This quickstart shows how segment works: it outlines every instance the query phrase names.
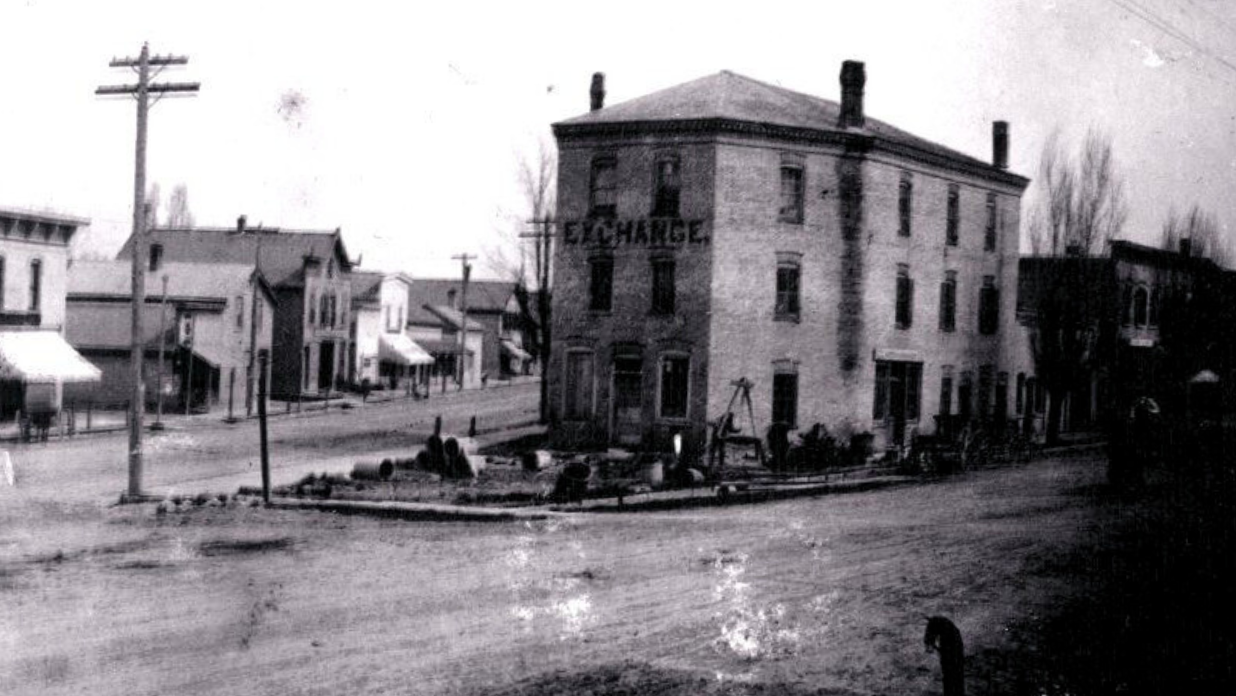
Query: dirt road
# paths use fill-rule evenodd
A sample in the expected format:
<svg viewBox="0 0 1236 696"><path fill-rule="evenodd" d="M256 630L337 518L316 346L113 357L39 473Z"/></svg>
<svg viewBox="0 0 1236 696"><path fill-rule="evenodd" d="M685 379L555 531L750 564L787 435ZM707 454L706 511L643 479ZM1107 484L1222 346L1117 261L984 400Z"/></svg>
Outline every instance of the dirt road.
<svg viewBox="0 0 1236 696"><path fill-rule="evenodd" d="M415 447L432 429L435 416L442 415L446 432L466 432L471 416L477 416L479 428L493 428L536 420L539 385L525 385L436 396L426 401L401 400L369 404L349 410L272 416L269 428L272 467L278 479L283 469L293 469L293 478L332 465L347 471L356 457ZM213 419L191 423L146 437L146 489L156 493L215 491L235 492L238 480L247 478L250 485L260 484L257 421L244 421L230 426ZM23 496L56 501L115 501L127 485L127 433L114 433L40 444L13 445L9 449L17 476L17 493Z"/></svg>
<svg viewBox="0 0 1236 696"><path fill-rule="evenodd" d="M42 510L45 527L29 529L33 510L0 512L0 693L191 694L377 694L582 693L581 683L598 693L671 693L928 693L939 690L938 665L921 645L925 615L945 614L960 626L971 656L1020 649L1008 627L1051 611L1071 590L1048 562L1103 536L1105 515L1086 492L1103 476L1099 462L1061 459L1016 469L977 472L949 482L780 503L677 513L591 516L529 524L415 524L308 513L202 508L189 513L156 516L150 507L110 508L72 504ZM1006 675L989 662L971 682L971 693L1009 693Z"/></svg>

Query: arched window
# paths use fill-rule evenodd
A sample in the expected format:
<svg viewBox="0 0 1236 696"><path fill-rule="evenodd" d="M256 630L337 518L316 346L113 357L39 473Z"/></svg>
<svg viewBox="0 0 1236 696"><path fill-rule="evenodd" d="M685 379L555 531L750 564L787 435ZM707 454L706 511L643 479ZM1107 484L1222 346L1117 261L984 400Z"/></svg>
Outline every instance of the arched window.
<svg viewBox="0 0 1236 696"><path fill-rule="evenodd" d="M1147 327L1149 310L1149 291L1147 287L1143 285L1137 285L1133 291L1132 310L1133 324L1137 327Z"/></svg>

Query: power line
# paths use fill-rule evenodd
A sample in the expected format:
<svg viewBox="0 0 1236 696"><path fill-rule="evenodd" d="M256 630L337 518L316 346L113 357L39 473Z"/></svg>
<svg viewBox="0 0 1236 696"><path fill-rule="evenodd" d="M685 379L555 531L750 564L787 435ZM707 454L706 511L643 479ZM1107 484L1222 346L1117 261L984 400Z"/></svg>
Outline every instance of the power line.
<svg viewBox="0 0 1236 696"><path fill-rule="evenodd" d="M1110 0L1114 4L1123 9L1167 36L1183 44L1187 47L1211 59L1236 76L1236 64L1217 54L1168 20L1157 14L1152 10L1140 4L1135 0Z"/></svg>

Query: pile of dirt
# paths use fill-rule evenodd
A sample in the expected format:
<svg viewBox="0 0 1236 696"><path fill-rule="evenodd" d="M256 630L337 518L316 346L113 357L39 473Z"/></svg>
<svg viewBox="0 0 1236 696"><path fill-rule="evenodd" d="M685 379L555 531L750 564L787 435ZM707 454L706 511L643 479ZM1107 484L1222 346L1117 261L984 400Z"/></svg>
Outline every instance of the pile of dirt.
<svg viewBox="0 0 1236 696"><path fill-rule="evenodd" d="M472 692L469 696L576 696L583 694L598 696L827 696L853 693L845 691L830 691L810 689L794 684L736 680L703 676L698 672L662 668L644 663L627 662L571 671L560 670L528 679L504 687Z"/></svg>

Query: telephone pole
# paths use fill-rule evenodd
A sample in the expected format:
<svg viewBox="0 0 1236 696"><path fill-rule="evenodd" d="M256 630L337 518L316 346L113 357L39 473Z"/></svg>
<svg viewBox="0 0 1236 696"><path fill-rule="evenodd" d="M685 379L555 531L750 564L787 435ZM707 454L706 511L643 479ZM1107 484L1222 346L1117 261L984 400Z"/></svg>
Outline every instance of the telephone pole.
<svg viewBox="0 0 1236 696"><path fill-rule="evenodd" d="M536 320L539 326L539 339L537 343L537 356L541 371L539 419L542 424L548 424L548 387L547 372L550 355L551 341L551 305L550 286L554 233L552 228L555 223L552 218L547 216L527 221L534 226L534 231L519 234L521 238L534 240L534 269L537 275Z"/></svg>
<svg viewBox="0 0 1236 696"><path fill-rule="evenodd" d="M463 389L464 369L466 363L467 329L467 312L468 308L467 299L468 286L470 277L471 265L467 262L477 256L464 253L452 256L452 260L460 260L462 275L460 348L456 378L457 388Z"/></svg>
<svg viewBox="0 0 1236 696"><path fill-rule="evenodd" d="M126 95L134 97L137 104L133 213L131 354L133 385L130 407L129 450L129 476L127 490L122 499L139 500L143 497L142 484L143 456L142 436L144 409L143 364L144 360L143 313L145 300L146 226L145 197L146 175L147 120L153 94L155 103L168 93L196 93L200 87L199 83L152 83L151 79L168 66L188 64L188 57L150 55L148 45L144 43L138 57L113 58L108 66L134 69L138 78L137 84L101 86L96 89L95 95L106 96Z"/></svg>

